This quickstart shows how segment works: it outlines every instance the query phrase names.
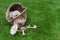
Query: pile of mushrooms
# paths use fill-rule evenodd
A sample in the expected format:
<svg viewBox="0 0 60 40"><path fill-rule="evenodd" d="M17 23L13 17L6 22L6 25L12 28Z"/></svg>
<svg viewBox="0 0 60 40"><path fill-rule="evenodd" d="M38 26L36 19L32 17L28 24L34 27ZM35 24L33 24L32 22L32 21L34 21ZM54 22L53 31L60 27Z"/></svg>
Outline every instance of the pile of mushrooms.
<svg viewBox="0 0 60 40"><path fill-rule="evenodd" d="M8 8L6 12L6 18L7 20L12 26L10 30L10 34L12 35L16 34L17 30L18 31L20 32L20 30L23 36L25 35L25 30L30 28L31 29L36 29L37 27L35 24L32 28L30 25L26 26L23 26L25 23L27 19L26 8L24 7L19 3L12 3ZM19 31L18 29L19 27Z"/></svg>

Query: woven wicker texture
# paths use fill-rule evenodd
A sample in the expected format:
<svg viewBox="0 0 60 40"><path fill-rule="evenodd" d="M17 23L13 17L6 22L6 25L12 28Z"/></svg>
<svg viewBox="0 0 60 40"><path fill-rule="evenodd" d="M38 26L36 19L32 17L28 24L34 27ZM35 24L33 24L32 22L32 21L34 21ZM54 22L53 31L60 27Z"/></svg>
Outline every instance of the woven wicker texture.
<svg viewBox="0 0 60 40"><path fill-rule="evenodd" d="M27 11L22 12L24 13L22 14L17 18L15 19L11 19L9 13L10 11L14 11L17 10L21 12L25 9L27 8L23 7L20 3L12 3L8 8L6 12L6 17L7 21L11 24L13 24L13 22L17 19L21 19L21 17L25 19L25 21L27 18L27 14L25 12ZM24 25L25 24L26 20L24 23L21 23Z"/></svg>

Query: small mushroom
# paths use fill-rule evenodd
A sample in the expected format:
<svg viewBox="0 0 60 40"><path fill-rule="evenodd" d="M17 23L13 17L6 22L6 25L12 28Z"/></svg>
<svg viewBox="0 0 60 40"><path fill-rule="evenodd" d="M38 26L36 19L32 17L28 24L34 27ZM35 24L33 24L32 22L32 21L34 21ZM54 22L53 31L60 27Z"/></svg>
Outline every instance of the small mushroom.
<svg viewBox="0 0 60 40"><path fill-rule="evenodd" d="M18 28L18 26L19 25L15 24L11 27L10 34L13 35L17 32Z"/></svg>
<svg viewBox="0 0 60 40"><path fill-rule="evenodd" d="M25 27L21 27L20 29L22 33L23 37L25 34L26 27L25 29Z"/></svg>
<svg viewBox="0 0 60 40"><path fill-rule="evenodd" d="M26 28L31 28L36 29L37 27L35 24L32 28L29 24Z"/></svg>

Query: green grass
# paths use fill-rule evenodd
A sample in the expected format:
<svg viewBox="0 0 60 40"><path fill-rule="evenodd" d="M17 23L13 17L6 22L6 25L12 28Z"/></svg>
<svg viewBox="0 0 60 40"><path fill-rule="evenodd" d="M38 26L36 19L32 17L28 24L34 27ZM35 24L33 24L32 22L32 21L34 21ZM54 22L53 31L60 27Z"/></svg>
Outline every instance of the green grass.
<svg viewBox="0 0 60 40"><path fill-rule="evenodd" d="M0 0L0 40L60 40L60 0ZM33 26L35 24L36 24L38 28L36 30L30 29L26 30L26 36L24 37L20 34L22 33L17 32L17 34L13 36L9 33L11 26L7 21L5 17L5 13L8 7L11 3L13 3L14 2L21 2L19 3L23 4L23 6L27 7L27 12L26 10L27 16L28 16L27 21L25 25L27 25L31 24Z"/></svg>

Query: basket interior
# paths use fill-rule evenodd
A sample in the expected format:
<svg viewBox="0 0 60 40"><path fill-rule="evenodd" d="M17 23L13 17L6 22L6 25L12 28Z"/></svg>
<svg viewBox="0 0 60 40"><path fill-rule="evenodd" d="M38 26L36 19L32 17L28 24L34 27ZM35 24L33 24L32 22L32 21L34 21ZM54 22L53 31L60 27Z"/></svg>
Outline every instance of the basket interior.
<svg viewBox="0 0 60 40"><path fill-rule="evenodd" d="M13 4L10 8L9 12L10 11L14 11L17 10L21 12L25 9L26 8L24 8L19 4Z"/></svg>
<svg viewBox="0 0 60 40"><path fill-rule="evenodd" d="M9 11L13 11L18 10L20 12L22 12L25 8L21 6L23 5L18 4L14 4L10 6L12 7L9 8ZM25 11L21 16L26 19L27 15L26 16Z"/></svg>

